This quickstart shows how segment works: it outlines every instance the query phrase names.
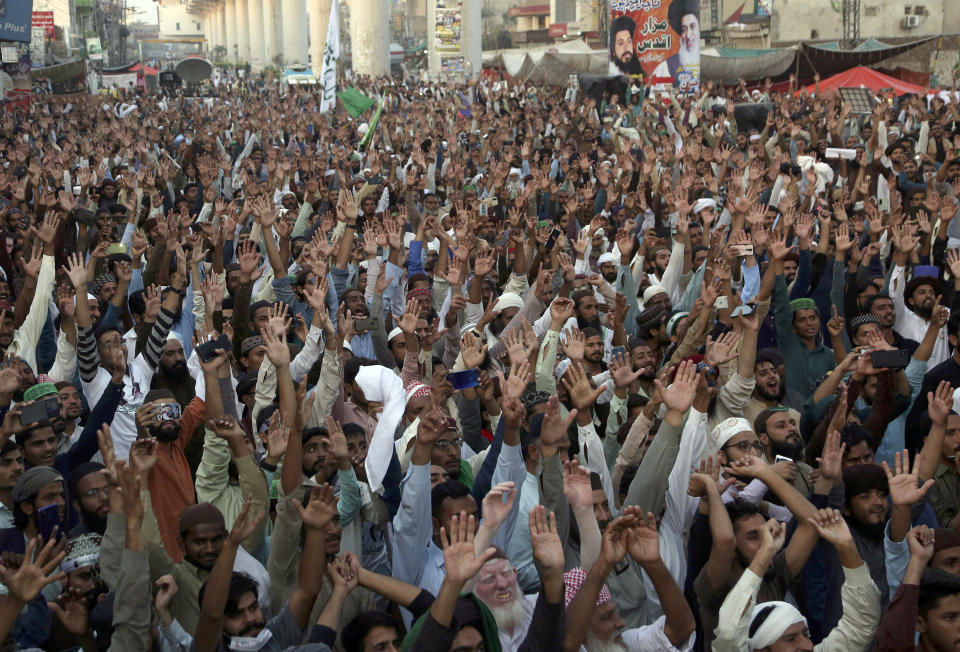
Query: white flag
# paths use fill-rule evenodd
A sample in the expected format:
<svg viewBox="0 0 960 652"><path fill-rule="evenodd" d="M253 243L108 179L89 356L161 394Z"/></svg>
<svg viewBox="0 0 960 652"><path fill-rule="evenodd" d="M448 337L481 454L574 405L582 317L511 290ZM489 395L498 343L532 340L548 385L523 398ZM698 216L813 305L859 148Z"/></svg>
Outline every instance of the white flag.
<svg viewBox="0 0 960 652"><path fill-rule="evenodd" d="M337 86L337 65L340 55L340 37L338 0L334 0L331 6L329 23L322 65L320 80L322 87L322 98L320 108L321 113L329 112L335 107Z"/></svg>

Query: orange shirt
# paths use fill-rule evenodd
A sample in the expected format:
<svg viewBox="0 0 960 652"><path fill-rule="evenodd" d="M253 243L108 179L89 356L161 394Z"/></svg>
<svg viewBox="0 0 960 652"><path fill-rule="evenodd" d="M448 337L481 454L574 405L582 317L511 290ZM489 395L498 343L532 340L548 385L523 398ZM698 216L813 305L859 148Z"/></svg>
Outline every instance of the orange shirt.
<svg viewBox="0 0 960 652"><path fill-rule="evenodd" d="M194 484L189 465L184 450L197 428L205 419L205 402L196 396L184 409L180 422L180 433L177 440L170 442L161 442L158 447L158 460L149 477L149 482L152 504L157 520L164 549L175 563L180 563L183 553L178 541L178 521L182 511L196 502Z"/></svg>

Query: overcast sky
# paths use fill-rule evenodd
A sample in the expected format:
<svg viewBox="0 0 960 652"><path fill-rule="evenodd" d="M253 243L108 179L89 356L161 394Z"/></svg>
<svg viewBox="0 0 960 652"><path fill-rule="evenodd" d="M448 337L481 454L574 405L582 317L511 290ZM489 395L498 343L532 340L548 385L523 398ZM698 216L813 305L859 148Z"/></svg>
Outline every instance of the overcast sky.
<svg viewBox="0 0 960 652"><path fill-rule="evenodd" d="M130 17L131 22L140 22L148 24L155 24L157 20L156 2L153 0L127 0L127 6L138 11Z"/></svg>

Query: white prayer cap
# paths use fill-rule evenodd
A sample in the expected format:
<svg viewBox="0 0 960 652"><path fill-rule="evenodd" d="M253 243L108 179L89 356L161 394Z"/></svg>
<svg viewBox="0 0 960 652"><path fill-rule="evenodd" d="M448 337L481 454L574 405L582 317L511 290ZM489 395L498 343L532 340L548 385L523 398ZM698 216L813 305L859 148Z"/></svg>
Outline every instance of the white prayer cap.
<svg viewBox="0 0 960 652"><path fill-rule="evenodd" d="M717 206L717 202L711 198L700 198L694 202L692 209L694 214L697 214L701 211L706 208L711 208L715 210Z"/></svg>
<svg viewBox="0 0 960 652"><path fill-rule="evenodd" d="M523 299L517 294L510 292L504 292L498 299L494 307L494 311L498 313L509 308L521 308L523 305Z"/></svg>
<svg viewBox="0 0 960 652"><path fill-rule="evenodd" d="M606 252L601 255L598 260L598 265L602 265L606 263L617 263L617 257L611 252Z"/></svg>
<svg viewBox="0 0 960 652"><path fill-rule="evenodd" d="M665 288L659 285L650 285L644 292L642 297L644 305L653 297L657 295L662 293L666 294L667 292Z"/></svg>
<svg viewBox="0 0 960 652"><path fill-rule="evenodd" d="M388 342L392 341L395 337L403 335L403 331L399 327L395 327L389 334L387 340Z"/></svg>
<svg viewBox="0 0 960 652"><path fill-rule="evenodd" d="M753 433L753 427L747 419L739 417L730 417L719 423L710 434L710 440L716 450L722 449L728 441L736 435L742 432L749 432Z"/></svg>

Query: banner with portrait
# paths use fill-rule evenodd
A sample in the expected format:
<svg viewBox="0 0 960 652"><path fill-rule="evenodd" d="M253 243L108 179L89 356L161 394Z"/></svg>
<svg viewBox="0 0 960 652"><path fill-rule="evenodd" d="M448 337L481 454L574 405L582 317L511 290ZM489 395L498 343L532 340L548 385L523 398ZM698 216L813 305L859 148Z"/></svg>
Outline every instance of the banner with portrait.
<svg viewBox="0 0 960 652"><path fill-rule="evenodd" d="M644 77L650 80L655 89L673 88L676 92L687 93L697 92L700 84L700 16L701 0L610 0L610 73Z"/></svg>

